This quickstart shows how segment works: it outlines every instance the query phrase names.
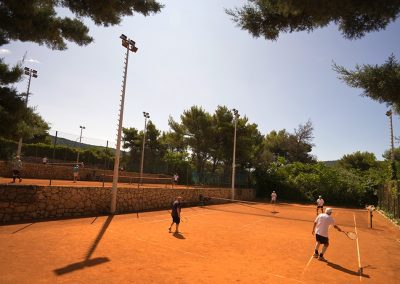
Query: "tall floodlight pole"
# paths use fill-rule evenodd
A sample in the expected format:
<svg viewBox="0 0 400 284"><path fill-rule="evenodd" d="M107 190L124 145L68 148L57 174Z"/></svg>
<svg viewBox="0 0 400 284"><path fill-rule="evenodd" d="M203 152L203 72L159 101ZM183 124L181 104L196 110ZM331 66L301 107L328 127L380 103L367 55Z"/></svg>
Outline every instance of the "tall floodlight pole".
<svg viewBox="0 0 400 284"><path fill-rule="evenodd" d="M128 65L129 51L135 52L139 49L135 47L135 42L129 39L123 34L119 37L122 41L122 45L125 49L126 47L125 63L123 79L123 83L120 104L119 120L117 134L117 141L114 166L113 181L111 196L111 200L110 213L113 214L116 212L117 188L118 182L120 151L121 139L123 116L124 106L125 94L127 75Z"/></svg>
<svg viewBox="0 0 400 284"><path fill-rule="evenodd" d="M150 116L149 113L145 112L143 112L144 118L145 116L145 121L143 135L142 147L141 160L140 178L140 184L142 184L143 168L144 160L145 142L147 140L145 140L147 129L147 119L151 117Z"/></svg>
<svg viewBox="0 0 400 284"><path fill-rule="evenodd" d="M395 159L394 150L394 142L393 129L392 114L393 116L392 110L388 110L385 115L389 117L390 128L391 142L391 160L393 163Z"/></svg>
<svg viewBox="0 0 400 284"><path fill-rule="evenodd" d="M396 179L395 159L394 146L393 126L392 119L392 114L393 116L392 110L388 110L386 113L386 114L389 118L390 127L391 143L391 179Z"/></svg>
<svg viewBox="0 0 400 284"><path fill-rule="evenodd" d="M236 141L237 123L238 119L240 115L239 116L238 110L234 109L232 109L234 116L234 136L233 151L232 170L232 180L231 197L233 201L235 197L235 176L236 162L235 164L236 156Z"/></svg>
<svg viewBox="0 0 400 284"><path fill-rule="evenodd" d="M85 130L85 126L79 126L80 128L80 134L79 143L79 147L81 147L82 132L84 128ZM76 162L78 165L79 161L80 149L79 151L78 149L77 158L77 162Z"/></svg>
<svg viewBox="0 0 400 284"><path fill-rule="evenodd" d="M24 74L29 76L28 86L27 89L25 103L26 107L28 106L28 102L30 91L31 78L33 77L36 78L38 77L37 72L36 70L25 67L24 70ZM22 137L20 137L18 144L17 152L17 156L20 156L21 152L22 144Z"/></svg>

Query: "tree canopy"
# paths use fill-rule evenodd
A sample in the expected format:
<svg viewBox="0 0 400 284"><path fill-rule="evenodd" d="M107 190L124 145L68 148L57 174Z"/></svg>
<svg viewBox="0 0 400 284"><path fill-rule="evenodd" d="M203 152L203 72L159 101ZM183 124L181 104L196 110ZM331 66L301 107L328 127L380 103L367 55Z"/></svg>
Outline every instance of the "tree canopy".
<svg viewBox="0 0 400 284"><path fill-rule="evenodd" d="M275 40L279 37L280 33L288 33L304 31L311 32L316 29L325 27L332 23L336 24L344 37L348 39L357 39L362 37L367 33L380 30L385 29L388 24L396 20L400 12L400 0L382 0L378 1L374 0L310 0L306 1L284 0L249 0L242 7L233 9L227 9L226 12L240 28L247 31L255 37L263 37L269 40Z"/></svg>
<svg viewBox="0 0 400 284"><path fill-rule="evenodd" d="M0 3L0 46L15 40L35 42L41 45L45 44L48 48L59 50L63 50L67 48L65 40L73 42L79 45L86 45L92 42L93 38L89 34L89 29L84 23L83 18L89 18L97 25L109 26L119 24L123 16L130 16L135 13L139 13L145 16L160 12L163 7L163 5L154 0L106 0L102 1L90 0L86 1L74 0L59 0L51 1L45 0L25 1L3 0ZM64 17L57 15L61 8L66 8L72 13L73 17Z"/></svg>
<svg viewBox="0 0 400 284"><path fill-rule="evenodd" d="M333 69L339 74L339 78L351 87L363 89L362 96L366 96L381 103L385 103L389 105L393 105L397 110L400 105L400 98L399 94L400 86L400 65L393 54L392 54L384 64L380 66L376 65L367 65L359 66L357 64L354 71L348 70L342 66L340 66L335 63L333 65Z"/></svg>

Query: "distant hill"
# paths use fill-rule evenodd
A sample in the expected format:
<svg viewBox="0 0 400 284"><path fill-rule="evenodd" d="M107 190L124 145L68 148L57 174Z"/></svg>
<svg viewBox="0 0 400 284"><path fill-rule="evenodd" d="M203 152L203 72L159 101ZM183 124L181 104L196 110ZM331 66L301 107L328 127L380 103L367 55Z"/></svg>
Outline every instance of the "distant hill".
<svg viewBox="0 0 400 284"><path fill-rule="evenodd" d="M57 137L57 145L60 146L65 146L73 148L79 148L86 149L93 148L104 149L107 148L103 146L93 145L89 144L81 143L64 138L60 137ZM54 143L55 136L49 135L51 140L52 146ZM111 152L115 152L115 149L113 148L108 148Z"/></svg>
<svg viewBox="0 0 400 284"><path fill-rule="evenodd" d="M337 165L338 161L339 160L334 160L332 161L320 161L323 163L327 166L329 167L333 167Z"/></svg>

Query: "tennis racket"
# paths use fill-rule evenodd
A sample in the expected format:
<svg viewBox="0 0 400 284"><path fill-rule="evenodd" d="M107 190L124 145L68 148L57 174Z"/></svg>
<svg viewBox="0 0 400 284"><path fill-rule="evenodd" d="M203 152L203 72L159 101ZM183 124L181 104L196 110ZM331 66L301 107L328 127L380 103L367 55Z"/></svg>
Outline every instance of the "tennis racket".
<svg viewBox="0 0 400 284"><path fill-rule="evenodd" d="M358 237L356 233L351 231L347 232L346 231L342 231L349 239L356 240Z"/></svg>

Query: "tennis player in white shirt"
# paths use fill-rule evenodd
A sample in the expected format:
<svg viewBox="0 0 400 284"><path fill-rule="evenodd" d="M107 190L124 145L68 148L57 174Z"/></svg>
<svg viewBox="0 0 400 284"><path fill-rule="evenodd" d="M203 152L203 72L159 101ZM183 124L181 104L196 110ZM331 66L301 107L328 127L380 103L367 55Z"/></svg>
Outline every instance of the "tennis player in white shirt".
<svg viewBox="0 0 400 284"><path fill-rule="evenodd" d="M323 207L324 203L324 199L323 201L322 196L319 196L319 197L316 202L317 202L317 216L319 212L319 209L321 209L321 213L324 213Z"/></svg>
<svg viewBox="0 0 400 284"><path fill-rule="evenodd" d="M276 203L277 195L275 191L274 190L271 194L271 203L274 204Z"/></svg>
<svg viewBox="0 0 400 284"><path fill-rule="evenodd" d="M327 208L325 212L318 215L315 220L313 225L312 234L316 236L316 242L315 251L313 257L318 258L322 261L328 261L323 257L329 245L329 239L328 234L329 226L331 225L340 232L342 231L341 228L336 225L334 220L332 216L331 217L332 212L332 208ZM322 243L323 247L319 255L319 248Z"/></svg>

